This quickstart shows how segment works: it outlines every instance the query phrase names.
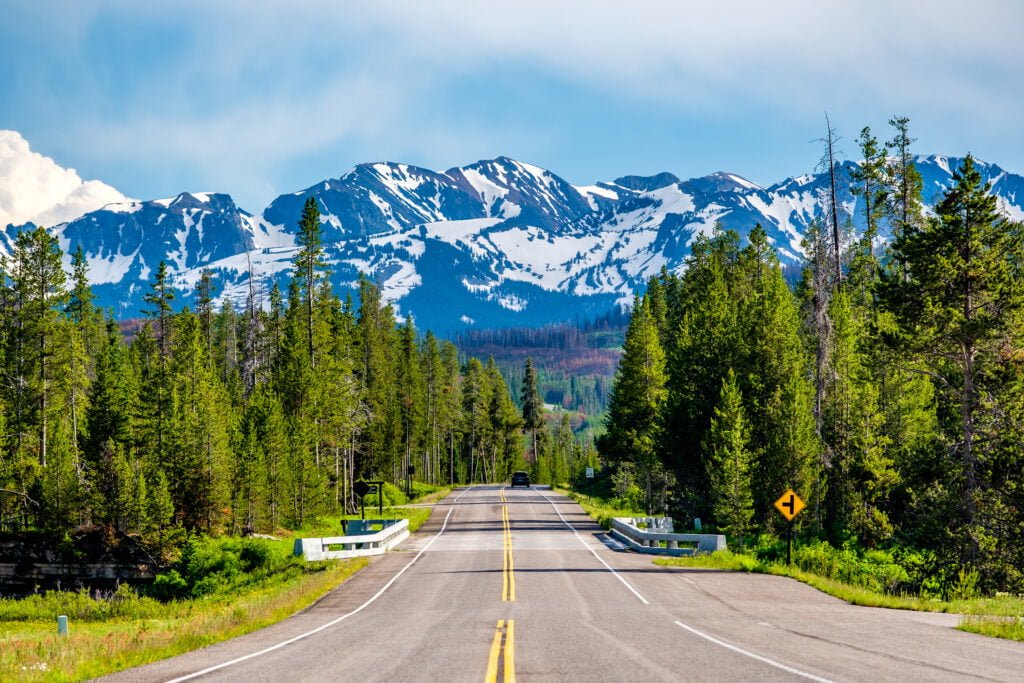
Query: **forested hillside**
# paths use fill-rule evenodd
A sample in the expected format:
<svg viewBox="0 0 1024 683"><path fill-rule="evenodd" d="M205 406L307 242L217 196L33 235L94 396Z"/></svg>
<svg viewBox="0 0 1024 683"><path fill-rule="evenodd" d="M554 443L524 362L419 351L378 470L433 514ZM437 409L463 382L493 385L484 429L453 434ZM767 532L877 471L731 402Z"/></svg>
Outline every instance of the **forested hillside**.
<svg viewBox="0 0 1024 683"><path fill-rule="evenodd" d="M618 464L619 481L634 482L650 508L708 520L736 541L779 532L785 523L771 504L791 486L809 505L796 521L801 535L856 549L889 548L917 582L904 588L947 594L953 584L986 591L1024 589L1024 291L1022 226L1005 219L969 155L932 215L922 210L920 177L912 159L906 119L894 119L895 139L886 147L865 128L859 140L865 161L851 179L866 230L854 239L845 232L840 210L814 226L806 245L809 258L796 291L788 287L765 231L755 228L746 247L732 230L696 239L684 273L657 276L635 306L611 400L608 432L599 445L603 456ZM894 236L884 248L876 238L883 226Z"/></svg>
<svg viewBox="0 0 1024 683"><path fill-rule="evenodd" d="M468 330L455 335L455 344L463 354L483 358L493 358L509 385L514 395L518 395L523 381L523 370L527 357L537 366L540 393L545 402L576 414L579 421L601 416L606 409L611 383L620 357L625 329L629 319L628 312L616 307L605 315L589 321L544 326L539 328L519 328Z"/></svg>
<svg viewBox="0 0 1024 683"><path fill-rule="evenodd" d="M149 316L128 344L114 320L105 320L93 302L85 261L78 250L70 280L62 269L59 242L42 228L20 233L0 280L0 528L33 528L62 531L84 524L107 524L121 531L157 537L170 528L220 532L264 531L302 525L305 519L356 507L351 484L358 478L380 478L401 484L412 467L416 481L444 483L503 479L512 467L524 467L524 422L495 363L470 359L461 365L455 345L418 332L411 318L400 325L374 285L361 279L358 302L338 299L326 277L316 201L308 201L302 215L298 250L287 291L272 290L264 307L253 292L240 312L229 303L214 311L215 283L207 273L197 285L195 310L177 310L164 266L155 271L146 298ZM542 463L562 444L565 458L579 452L535 424L530 425Z"/></svg>

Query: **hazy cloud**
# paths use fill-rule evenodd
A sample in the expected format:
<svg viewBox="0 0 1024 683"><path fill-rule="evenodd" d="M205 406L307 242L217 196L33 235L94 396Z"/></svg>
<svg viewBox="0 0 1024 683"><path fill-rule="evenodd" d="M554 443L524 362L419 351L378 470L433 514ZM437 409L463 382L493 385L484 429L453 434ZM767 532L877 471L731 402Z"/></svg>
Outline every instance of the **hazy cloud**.
<svg viewBox="0 0 1024 683"><path fill-rule="evenodd" d="M518 148L541 150L575 132L557 128L543 109L490 118L468 105L481 101L503 102L512 113L520 103L503 91L508 74L538 74L571 88L644 109L661 109L692 121L719 121L727 115L747 126L798 129L800 142L816 137L826 108L842 126L855 127L899 113L911 115L924 152L953 152L999 146L1024 166L1024 145L1017 120L1024 107L1022 80L1024 5L1004 2L888 2L825 3L815 0L768 3L758 0L707 4L660 0L631 3L578 0L483 3L471 0L271 3L176 1L157 3L101 2L16 2L20 48L38 53L38 60L19 61L10 89L20 103L35 103L51 121L48 136L94 160L165 171L177 184L186 173L192 188L230 191L252 209L274 195L343 171L344 165L385 156L440 167ZM593 106L555 95L548 107ZM34 22L44 27L57 41L31 37ZM293 169L302 162L308 171L299 182ZM608 132L631 121L609 121ZM464 83L483 84L467 95Z"/></svg>

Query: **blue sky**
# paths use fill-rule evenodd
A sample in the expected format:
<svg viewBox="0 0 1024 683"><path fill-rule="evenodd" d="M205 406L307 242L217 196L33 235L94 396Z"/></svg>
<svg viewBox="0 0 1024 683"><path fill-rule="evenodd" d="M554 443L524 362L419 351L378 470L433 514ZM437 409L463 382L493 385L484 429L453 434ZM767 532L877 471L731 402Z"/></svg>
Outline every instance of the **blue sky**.
<svg viewBox="0 0 1024 683"><path fill-rule="evenodd" d="M857 157L856 136L868 124L883 139L891 136L886 122L892 114L909 115L918 153L973 154L1017 172L1024 172L1024 3L1007 2L685 2L491 2L463 1L152 2L5 0L0 30L0 129L18 130L38 152L140 199L163 197L188 189L230 192L246 208L258 212L275 196L340 174L360 161L395 160L442 169L504 154L551 169L575 184L668 170L686 178L725 169L764 185L815 168L826 110L841 134L844 156Z"/></svg>

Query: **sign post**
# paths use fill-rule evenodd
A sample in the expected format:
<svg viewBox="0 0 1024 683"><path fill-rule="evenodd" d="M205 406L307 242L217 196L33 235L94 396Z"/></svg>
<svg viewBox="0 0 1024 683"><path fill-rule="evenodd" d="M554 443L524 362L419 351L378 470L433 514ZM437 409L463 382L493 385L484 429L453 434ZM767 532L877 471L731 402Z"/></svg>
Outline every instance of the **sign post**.
<svg viewBox="0 0 1024 683"><path fill-rule="evenodd" d="M793 533L793 519L807 506L792 489L788 489L774 504L775 508L787 519L787 565L791 565L791 556Z"/></svg>
<svg viewBox="0 0 1024 683"><path fill-rule="evenodd" d="M360 498L361 518L365 521L365 496L371 491L372 487L366 482L362 480L358 480L353 486L353 491Z"/></svg>
<svg viewBox="0 0 1024 683"><path fill-rule="evenodd" d="M588 481L588 494L592 499L592 487L594 476L594 467L586 467L586 477Z"/></svg>

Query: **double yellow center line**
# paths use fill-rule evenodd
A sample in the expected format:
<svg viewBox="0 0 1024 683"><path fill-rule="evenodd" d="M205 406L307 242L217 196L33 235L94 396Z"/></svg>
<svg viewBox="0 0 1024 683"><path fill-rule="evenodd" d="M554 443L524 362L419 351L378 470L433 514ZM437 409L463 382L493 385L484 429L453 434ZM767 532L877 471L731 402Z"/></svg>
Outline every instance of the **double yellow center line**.
<svg viewBox="0 0 1024 683"><path fill-rule="evenodd" d="M514 620L498 620L489 655L485 679L485 683L497 683L500 669L503 683L515 683L514 644ZM515 582L511 527L504 489L500 489L500 499L502 503L503 548L502 601L507 602L515 601Z"/></svg>
<svg viewBox="0 0 1024 683"><path fill-rule="evenodd" d="M498 678L499 664L502 671L502 682L507 683L514 683L515 679L514 648L514 620L498 620L497 628L493 638L488 661L485 683L497 683Z"/></svg>
<svg viewBox="0 0 1024 683"><path fill-rule="evenodd" d="M503 504L502 509L503 537L503 570L502 593L502 600L508 602L515 601L515 587L514 562L512 550L512 538L507 506ZM503 488L500 494L503 503L507 502Z"/></svg>

